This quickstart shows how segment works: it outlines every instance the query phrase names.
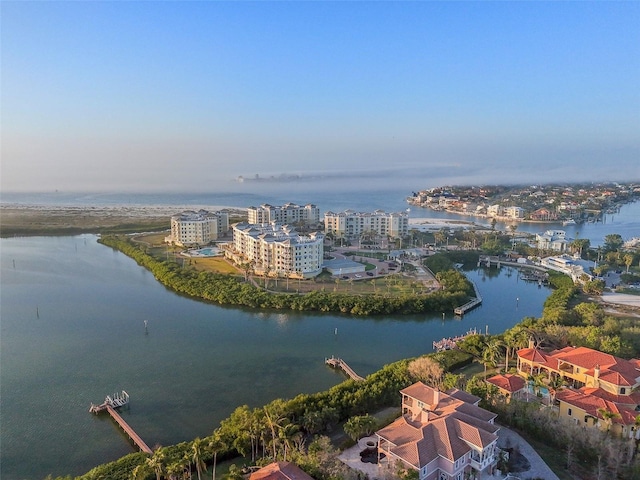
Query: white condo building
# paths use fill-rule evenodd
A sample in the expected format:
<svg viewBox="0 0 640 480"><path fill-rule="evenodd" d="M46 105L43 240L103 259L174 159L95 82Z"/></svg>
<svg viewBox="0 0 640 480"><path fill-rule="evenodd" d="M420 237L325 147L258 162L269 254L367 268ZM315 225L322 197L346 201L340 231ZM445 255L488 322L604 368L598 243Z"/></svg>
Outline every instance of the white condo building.
<svg viewBox="0 0 640 480"><path fill-rule="evenodd" d="M317 276L322 270L324 247L323 249L324 234L317 232L306 235L299 234L293 227L276 224L259 224L237 223L233 228L233 242L230 248L225 251L226 256L238 264L252 263L254 271L258 274L289 276L295 278L309 278Z"/></svg>
<svg viewBox="0 0 640 480"><path fill-rule="evenodd" d="M314 226L320 223L320 212L317 206L310 204L302 206L292 203L288 203L281 206L273 206L269 204L263 204L258 207L248 207L248 224L268 224L275 223L296 225L300 224Z"/></svg>
<svg viewBox="0 0 640 480"><path fill-rule="evenodd" d="M205 245L217 239L229 230L228 212L223 210L215 212L210 212L202 209L196 212L194 211L185 211L180 214L171 217L171 235L165 238L165 242L183 246Z"/></svg>
<svg viewBox="0 0 640 480"><path fill-rule="evenodd" d="M381 210L377 210L371 213L356 212L352 210L348 210L338 213L326 212L324 217L325 221L325 233L330 233L338 237L353 237L361 235L365 233L373 233L379 235L400 238L407 235L409 229L408 214L404 212L394 213L387 213Z"/></svg>
<svg viewBox="0 0 640 480"><path fill-rule="evenodd" d="M537 248L544 250L553 250L563 252L567 250L567 247L570 241L566 236L566 232L561 230L548 230L543 234L536 234L536 238Z"/></svg>

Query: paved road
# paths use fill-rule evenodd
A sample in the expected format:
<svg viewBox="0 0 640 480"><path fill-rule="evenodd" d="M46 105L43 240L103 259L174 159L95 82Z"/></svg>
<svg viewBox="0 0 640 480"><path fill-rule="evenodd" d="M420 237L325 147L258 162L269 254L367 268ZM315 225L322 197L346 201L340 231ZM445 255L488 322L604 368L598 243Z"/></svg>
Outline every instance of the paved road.
<svg viewBox="0 0 640 480"><path fill-rule="evenodd" d="M515 432L503 426L500 426L498 444L502 448L518 448L520 452L530 463L530 469L520 473L512 474L507 478L514 480L518 479L539 478L546 480L560 480L557 476L549 467L528 442ZM482 477L482 480L503 480L506 476L493 476L487 475Z"/></svg>

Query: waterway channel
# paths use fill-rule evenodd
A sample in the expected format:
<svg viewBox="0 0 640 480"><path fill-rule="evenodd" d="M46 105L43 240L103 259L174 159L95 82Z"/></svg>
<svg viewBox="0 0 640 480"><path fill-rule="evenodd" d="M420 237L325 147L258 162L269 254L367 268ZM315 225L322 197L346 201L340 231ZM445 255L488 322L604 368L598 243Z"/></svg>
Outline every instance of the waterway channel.
<svg viewBox="0 0 640 480"><path fill-rule="evenodd" d="M130 408L122 412L125 419L150 446L171 444L209 434L237 405L259 406L275 398L323 390L342 381L345 376L323 365L325 356L342 356L360 375L366 375L391 362L431 351L433 340L462 333L473 327L497 334L527 316L539 316L549 289L521 281L513 268L475 269L467 273L478 285L485 304L458 320L449 311L443 321L441 312L432 316L400 316L367 318L287 312L267 312L215 306L178 296L157 283L151 274L120 253L98 244L95 236L0 239L2 288L0 292L0 381L3 393L0 399L2 448L0 459L2 480L41 479L48 475L81 474L100 463L113 460L134 450L111 421L88 413L89 404L101 402L107 394L126 389L131 396Z"/></svg>

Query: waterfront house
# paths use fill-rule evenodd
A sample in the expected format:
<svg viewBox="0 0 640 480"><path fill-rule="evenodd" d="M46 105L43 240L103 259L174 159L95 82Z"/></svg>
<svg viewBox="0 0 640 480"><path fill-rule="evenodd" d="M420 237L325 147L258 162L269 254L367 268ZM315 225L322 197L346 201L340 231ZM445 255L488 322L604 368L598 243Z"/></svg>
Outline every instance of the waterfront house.
<svg viewBox="0 0 640 480"><path fill-rule="evenodd" d="M497 387L499 394L503 396L508 403L511 399L523 397L526 392L526 381L520 376L512 374L498 374L487 379L486 382Z"/></svg>
<svg viewBox="0 0 640 480"><path fill-rule="evenodd" d="M556 400L559 404L559 413L560 417L585 426L594 426L626 437L640 438L640 430L636 430L636 419L640 413L640 392L636 391L640 384L640 360L636 359L626 360L609 354L585 347L568 347L550 352L543 351L530 342L530 346L517 352L517 372L523 376L545 374L550 382L557 377L570 387L560 389L556 395Z"/></svg>
<svg viewBox="0 0 640 480"><path fill-rule="evenodd" d="M388 426L376 432L378 438L379 468L394 468L399 461L404 467L418 471L419 480L461 480L471 478L479 478L482 473L493 473L498 461L497 434L499 427L493 423L497 415L478 406L479 398L457 389L442 392L421 382L418 382L400 391L402 399L402 416Z"/></svg>

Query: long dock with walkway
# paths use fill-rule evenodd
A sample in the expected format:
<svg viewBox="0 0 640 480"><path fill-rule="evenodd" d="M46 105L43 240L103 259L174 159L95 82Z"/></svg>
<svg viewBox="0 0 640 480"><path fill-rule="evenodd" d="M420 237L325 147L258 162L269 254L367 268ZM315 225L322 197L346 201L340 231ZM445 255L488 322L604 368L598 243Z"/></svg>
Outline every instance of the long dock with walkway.
<svg viewBox="0 0 640 480"><path fill-rule="evenodd" d="M106 410L116 422L129 437L133 442L141 451L149 454L153 454L153 451L151 449L141 438L133 429L118 413L111 405L107 405Z"/></svg>
<svg viewBox="0 0 640 480"><path fill-rule="evenodd" d="M480 305L483 301L477 286L474 282L470 280L473 286L475 294L475 298L471 300L463 305L455 308L453 313L456 315L462 316L468 311Z"/></svg>
<svg viewBox="0 0 640 480"><path fill-rule="evenodd" d="M332 356L331 358L325 358L325 363L330 366L334 368L338 368L343 370L350 378L356 381L363 381L364 377L359 376L344 360Z"/></svg>
<svg viewBox="0 0 640 480"><path fill-rule="evenodd" d="M120 393L116 393L112 396L106 396L105 401L99 405L91 404L89 411L91 413L98 414L106 411L116 422L128 436L132 441L141 451L149 454L153 454L152 450L123 418L119 414L115 409L127 405L129 402L129 394L124 390Z"/></svg>

